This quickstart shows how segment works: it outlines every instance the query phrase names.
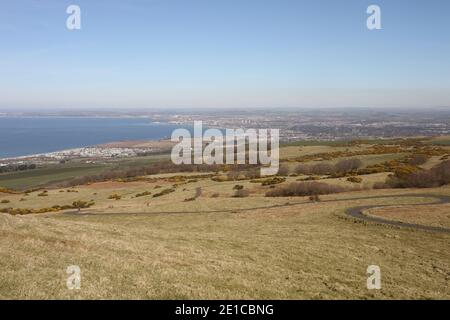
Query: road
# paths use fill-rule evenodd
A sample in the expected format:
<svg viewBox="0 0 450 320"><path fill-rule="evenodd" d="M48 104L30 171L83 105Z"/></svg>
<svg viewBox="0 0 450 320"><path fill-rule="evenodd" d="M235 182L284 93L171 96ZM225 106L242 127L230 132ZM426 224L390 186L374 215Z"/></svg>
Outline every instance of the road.
<svg viewBox="0 0 450 320"><path fill-rule="evenodd" d="M177 211L173 212L168 211L135 213L119 212L98 213L69 211L63 213L64 215L81 216L128 216L133 215L137 216L146 215L190 214L207 213L236 213L254 210L268 209L290 207L305 204L305 202L298 203L298 202L270 206L239 209L211 210L205 211L187 211L181 212ZM399 227L403 227L428 231L450 233L450 229L441 227L435 227L389 220L378 217L370 216L364 214L363 211L368 209L377 208L394 207L403 204L397 204L395 205L371 205L352 207L345 210L346 214L351 217L361 220ZM355 198L351 198L335 200L322 200L318 203L328 203L348 201L391 198L407 197L428 198L433 198L437 200L437 202L422 204L413 204L418 207L439 204L445 204L450 203L450 196L423 194L400 194L398 195L387 195Z"/></svg>

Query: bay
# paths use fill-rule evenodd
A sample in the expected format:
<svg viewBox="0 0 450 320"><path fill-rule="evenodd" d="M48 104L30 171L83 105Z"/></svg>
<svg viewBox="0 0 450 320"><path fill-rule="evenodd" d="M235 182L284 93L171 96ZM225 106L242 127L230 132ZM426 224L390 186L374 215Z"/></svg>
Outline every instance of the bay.
<svg viewBox="0 0 450 320"><path fill-rule="evenodd" d="M156 123L147 118L111 118L63 117L0 117L0 158L6 158L51 152L100 144L110 142L134 140L156 140L169 137L174 129L184 127L176 124Z"/></svg>

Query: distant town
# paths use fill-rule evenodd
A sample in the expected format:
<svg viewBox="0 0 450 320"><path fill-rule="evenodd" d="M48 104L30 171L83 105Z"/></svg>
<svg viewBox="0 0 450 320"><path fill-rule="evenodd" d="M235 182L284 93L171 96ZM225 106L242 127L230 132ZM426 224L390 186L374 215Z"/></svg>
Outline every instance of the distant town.
<svg viewBox="0 0 450 320"><path fill-rule="evenodd" d="M6 111L0 112L0 117L140 117L149 121L182 125L191 125L196 121L202 121L204 126L210 128L275 128L280 129L280 138L282 143L287 143L295 141L341 141L357 139L383 139L407 137L428 137L444 135L450 135L450 111L445 108L431 108L427 110L388 109L360 109L289 109L272 111L268 109L232 110L219 110L209 111L204 109L194 110L181 109L177 110L156 110L150 111L142 110L122 112L118 111L62 111L52 112ZM94 162L100 159L140 156L164 152L169 150L172 145L168 139L161 141L129 141L113 142L104 145L92 146L0 160L0 167L15 164L63 161L74 159L83 159L87 162Z"/></svg>

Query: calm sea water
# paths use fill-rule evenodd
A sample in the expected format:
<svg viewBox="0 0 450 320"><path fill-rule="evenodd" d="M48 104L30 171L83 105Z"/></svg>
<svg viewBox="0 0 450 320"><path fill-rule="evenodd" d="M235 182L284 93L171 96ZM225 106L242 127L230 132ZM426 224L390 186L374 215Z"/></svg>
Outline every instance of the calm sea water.
<svg viewBox="0 0 450 320"><path fill-rule="evenodd" d="M174 129L180 127L176 125L153 123L148 119L136 118L0 118L0 158L12 157L43 153L93 145L109 142L118 141L148 139L158 139L169 137Z"/></svg>

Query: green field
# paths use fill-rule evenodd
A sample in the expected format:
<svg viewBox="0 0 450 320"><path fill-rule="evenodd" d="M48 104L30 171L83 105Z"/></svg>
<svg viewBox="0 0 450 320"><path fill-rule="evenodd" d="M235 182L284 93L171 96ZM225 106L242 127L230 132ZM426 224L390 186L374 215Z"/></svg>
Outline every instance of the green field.
<svg viewBox="0 0 450 320"><path fill-rule="evenodd" d="M73 178L98 174L106 170L119 169L127 169L146 165L156 161L167 159L168 155L156 155L152 156L119 159L96 164L88 164L80 162L69 163L45 166L45 167L32 170L21 171L9 173L0 174L0 187L18 190L24 190L47 186L56 183L69 180Z"/></svg>
<svg viewBox="0 0 450 320"><path fill-rule="evenodd" d="M5 188L22 190L27 189L31 189L71 179L80 176L97 174L110 167L106 165L87 165L78 164L76 165L57 165L44 168L40 168L33 170L2 174L0 176L0 186Z"/></svg>

